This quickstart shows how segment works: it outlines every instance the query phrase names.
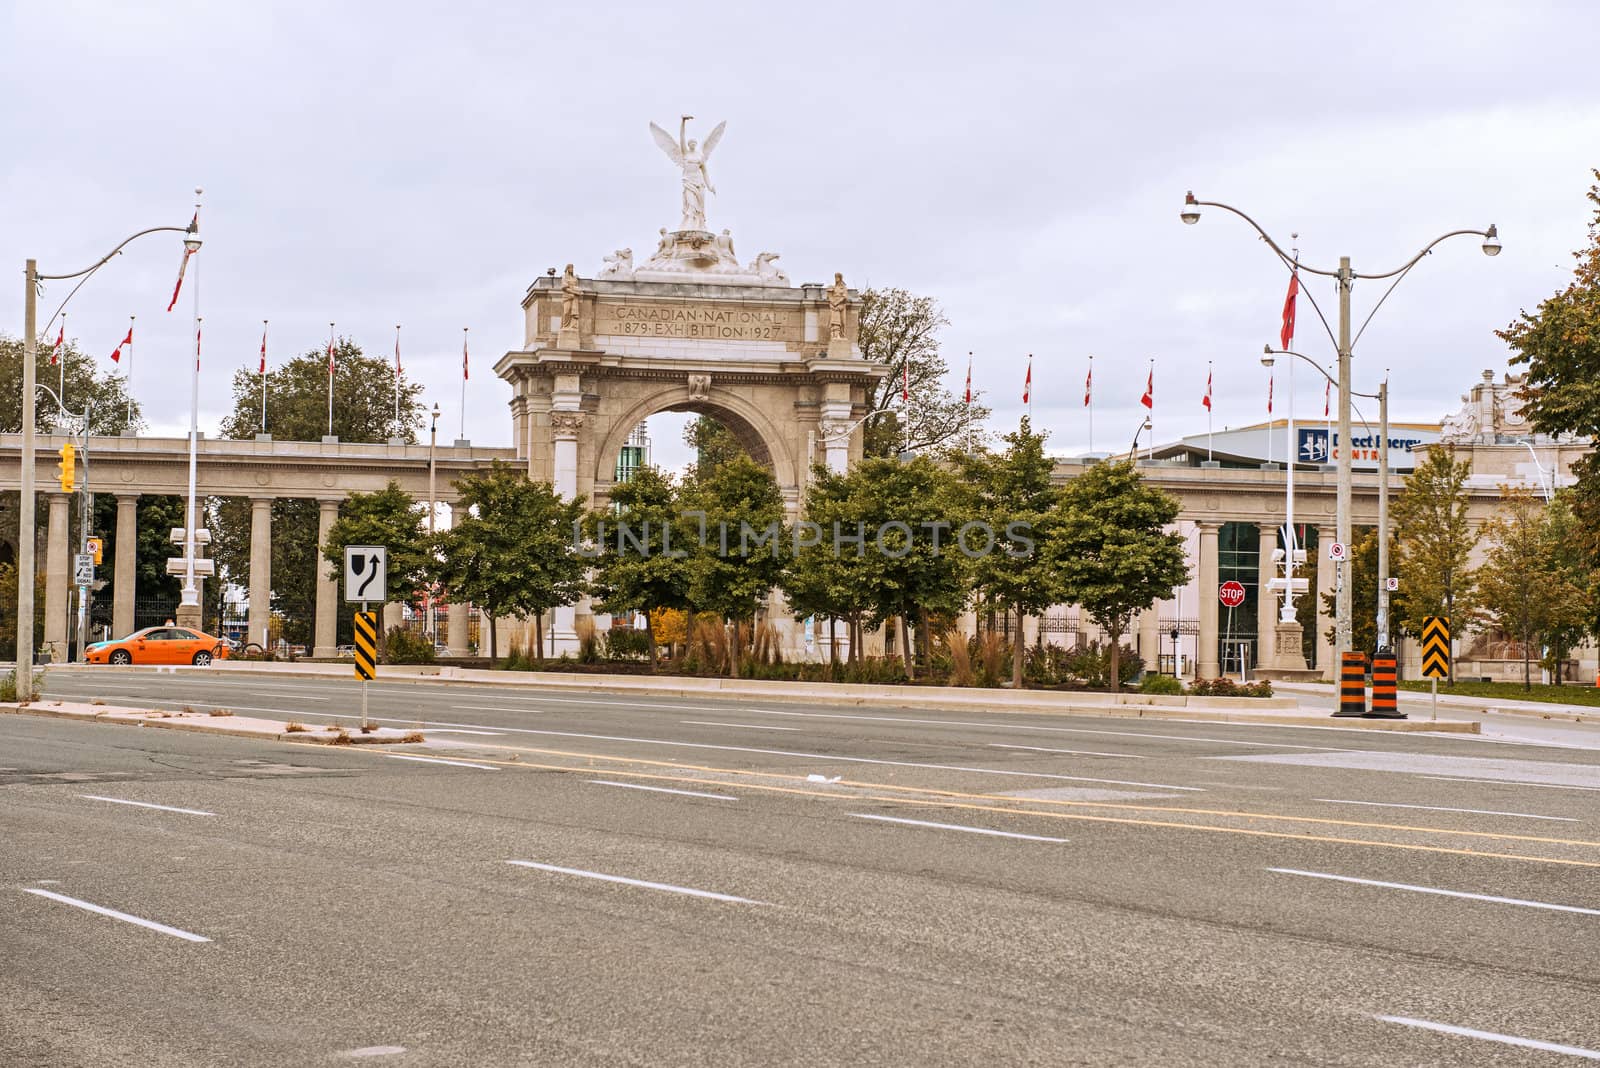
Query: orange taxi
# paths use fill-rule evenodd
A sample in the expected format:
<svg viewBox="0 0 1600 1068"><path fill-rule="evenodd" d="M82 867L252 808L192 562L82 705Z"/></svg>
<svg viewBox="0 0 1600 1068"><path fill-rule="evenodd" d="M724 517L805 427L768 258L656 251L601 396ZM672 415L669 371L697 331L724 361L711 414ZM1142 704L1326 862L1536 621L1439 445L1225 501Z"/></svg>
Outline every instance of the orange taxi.
<svg viewBox="0 0 1600 1068"><path fill-rule="evenodd" d="M166 625L143 629L117 641L93 643L84 650L88 663L174 665L178 664L209 665L214 660L228 657L228 646L218 638L188 628Z"/></svg>

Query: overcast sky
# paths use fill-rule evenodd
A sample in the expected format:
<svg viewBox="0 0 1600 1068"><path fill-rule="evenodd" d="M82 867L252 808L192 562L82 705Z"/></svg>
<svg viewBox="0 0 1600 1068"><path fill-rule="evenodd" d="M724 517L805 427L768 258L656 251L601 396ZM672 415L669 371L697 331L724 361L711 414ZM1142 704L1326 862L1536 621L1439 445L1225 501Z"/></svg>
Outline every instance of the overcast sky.
<svg viewBox="0 0 1600 1068"><path fill-rule="evenodd" d="M465 422L475 444L509 444L508 391L488 367L521 340L520 296L536 275L572 260L589 277L618 246L648 251L658 227L677 223L678 177L648 136L647 123L729 124L712 164L711 226L731 228L742 256L773 249L797 284L841 272L854 287L898 285L939 299L952 322L942 340L959 389L969 349L997 429L1015 426L1027 353L1034 353L1034 418L1059 452L1086 448L1083 377L1094 353L1096 448L1127 448L1150 358L1155 357L1157 439L1204 431L1207 363L1214 360L1216 428L1263 419L1266 387L1259 349L1277 330L1285 272L1244 223L1213 210L1193 228L1176 217L1184 190L1238 206L1317 266L1351 254L1357 271L1389 271L1445 230L1499 225L1505 253L1490 261L1472 237L1445 243L1393 293L1356 349L1355 387L1369 389L1391 367L1393 418L1434 420L1455 409L1482 369L1506 370L1506 350L1491 332L1565 283L1590 212L1583 195L1600 160L1600 100L1590 63L1600 12L1591 2L1116 4L435 4L6 2L0 30L0 250L13 271L35 255L46 273L81 269L134 229L189 221L195 185L205 189L199 270L205 333L200 425L209 432L229 407L232 371L254 365L265 318L272 360L321 346L330 323L372 351L387 353L400 322L406 367L445 410L442 438L459 430L461 327L471 326L473 362ZM151 235L105 269L72 301L68 330L88 352L108 354L138 315L134 388L154 433L181 433L187 424L190 301L164 313L180 254L176 235ZM1298 344L1326 360L1333 346L1303 303ZM0 295L0 331L21 333L20 284ZM1321 391L1301 377L1300 412L1321 417ZM1358 324L1382 288L1357 285ZM1333 317L1332 284L1317 279L1311 291Z"/></svg>

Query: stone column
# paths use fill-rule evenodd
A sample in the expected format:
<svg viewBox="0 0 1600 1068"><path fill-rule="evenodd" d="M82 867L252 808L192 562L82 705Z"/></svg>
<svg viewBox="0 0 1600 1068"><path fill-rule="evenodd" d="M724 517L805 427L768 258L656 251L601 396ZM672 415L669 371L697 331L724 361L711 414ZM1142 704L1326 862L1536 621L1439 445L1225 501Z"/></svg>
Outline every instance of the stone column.
<svg viewBox="0 0 1600 1068"><path fill-rule="evenodd" d="M1259 545L1256 664L1257 668L1268 668L1276 666L1275 645L1275 632L1279 617L1277 600L1267 585L1278 573L1271 557L1279 545L1276 525L1263 523L1258 525Z"/></svg>
<svg viewBox="0 0 1600 1068"><path fill-rule="evenodd" d="M1219 574L1218 541L1220 523L1200 520L1197 524L1199 531L1199 592L1199 630L1197 648L1196 678L1212 679L1220 675L1218 640L1218 596Z"/></svg>
<svg viewBox="0 0 1600 1068"><path fill-rule="evenodd" d="M1158 671L1160 650L1159 601L1139 614L1137 620L1138 652L1145 664L1146 671L1153 674Z"/></svg>
<svg viewBox="0 0 1600 1068"><path fill-rule="evenodd" d="M820 407L818 428L823 446L823 459L830 473L843 474L848 470L851 437L853 433L859 433L861 429L850 430L852 406L848 395L849 387L848 383L830 383L825 387L830 393ZM836 386L839 394L835 397Z"/></svg>
<svg viewBox="0 0 1600 1068"><path fill-rule="evenodd" d="M137 494L124 495L118 494L114 548L115 558L113 588L113 638L124 638L134 630L135 616L137 556L137 507L139 498Z"/></svg>
<svg viewBox="0 0 1600 1068"><path fill-rule="evenodd" d="M469 655L469 605L465 603L448 603L447 642L448 654L453 657L463 657Z"/></svg>
<svg viewBox="0 0 1600 1068"><path fill-rule="evenodd" d="M1316 566L1316 593L1313 618L1303 623L1315 628L1318 667L1324 679L1332 681L1337 678L1338 665L1334 663L1333 644L1328 640L1327 631L1332 624L1326 613L1324 596L1334 594L1336 568L1327 558L1327 547L1337 539L1334 526L1319 526Z"/></svg>
<svg viewBox="0 0 1600 1068"><path fill-rule="evenodd" d="M550 415L553 439L553 490L564 499L571 500L577 495L578 471L578 436L584 421L584 414L576 409L582 394L577 392L577 375L557 375L557 391L553 395L555 406ZM553 655L578 652L575 628L576 606L567 605L555 607L547 652Z"/></svg>
<svg viewBox="0 0 1600 1068"><path fill-rule="evenodd" d="M319 500L317 575L313 656L332 658L337 655L337 615L339 607L339 578L333 565L323 558L322 553L328 542L329 533L338 516L339 500Z"/></svg>
<svg viewBox="0 0 1600 1068"><path fill-rule="evenodd" d="M251 545L249 571L247 641L258 643L265 649L269 643L271 576L271 498L251 498Z"/></svg>
<svg viewBox="0 0 1600 1068"><path fill-rule="evenodd" d="M44 646L50 650L52 663L62 663L68 660L68 610L70 583L69 554L69 517L70 495L52 492L48 497L48 526L46 564L46 593L44 627Z"/></svg>
<svg viewBox="0 0 1600 1068"><path fill-rule="evenodd" d="M398 601L388 601L382 606L381 615L381 625L385 634L397 627L403 626L404 620L404 609L402 603Z"/></svg>

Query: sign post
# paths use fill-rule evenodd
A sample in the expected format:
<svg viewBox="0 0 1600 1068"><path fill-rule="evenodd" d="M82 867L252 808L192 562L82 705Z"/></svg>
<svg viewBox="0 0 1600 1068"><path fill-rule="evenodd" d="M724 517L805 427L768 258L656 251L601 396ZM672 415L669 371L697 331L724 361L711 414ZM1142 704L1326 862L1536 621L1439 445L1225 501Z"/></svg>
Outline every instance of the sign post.
<svg viewBox="0 0 1600 1068"><path fill-rule="evenodd" d="M347 602L357 602L362 606L354 616L355 675L361 682L361 731L368 731L368 682L374 678L377 655L378 613L369 611L368 604L373 601L381 603L386 600L386 546L352 546L345 547L344 560L345 598Z"/></svg>

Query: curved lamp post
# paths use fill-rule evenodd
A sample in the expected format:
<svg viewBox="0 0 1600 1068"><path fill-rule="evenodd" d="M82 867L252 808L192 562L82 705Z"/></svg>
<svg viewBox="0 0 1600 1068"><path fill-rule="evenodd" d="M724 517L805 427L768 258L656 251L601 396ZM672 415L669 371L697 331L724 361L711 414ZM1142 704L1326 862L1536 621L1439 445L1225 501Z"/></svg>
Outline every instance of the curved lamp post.
<svg viewBox="0 0 1600 1068"><path fill-rule="evenodd" d="M22 399L22 437L19 510L16 686L17 700L24 701L33 699L32 668L34 655L33 642L36 502L35 497L35 444L37 329L37 298L40 281L82 279L67 296L68 302L85 281L133 241L150 233L173 232L185 234L184 245L192 251L201 245L197 223L187 227L153 227L130 235L88 268L65 274L41 274L35 259L25 260L25 301Z"/></svg>
<svg viewBox="0 0 1600 1068"><path fill-rule="evenodd" d="M1337 347L1339 404L1338 433L1337 529L1339 542L1348 545L1351 537L1350 362L1353 345L1383 302L1409 271L1443 241L1456 236L1472 235L1482 238L1482 252L1495 257L1502 249L1495 224L1485 230L1455 229L1437 237L1399 267L1382 273L1358 273L1351 268L1350 256L1341 257L1336 270L1311 267L1290 256L1254 219L1238 209L1224 203L1198 200L1191 191L1186 194L1179 217L1186 224L1197 224L1203 207L1213 207L1232 213L1249 224L1287 267L1335 279L1339 302ZM1358 331L1352 337L1350 293L1356 279L1394 279ZM1349 586L1341 580L1337 585L1335 658L1352 647L1351 606Z"/></svg>

